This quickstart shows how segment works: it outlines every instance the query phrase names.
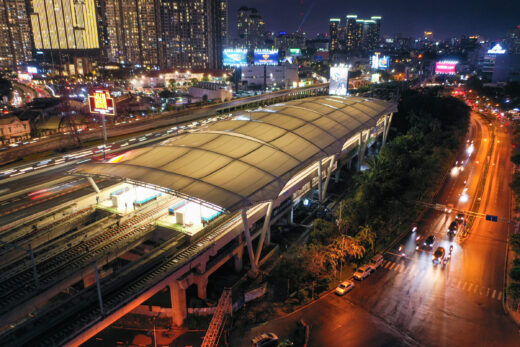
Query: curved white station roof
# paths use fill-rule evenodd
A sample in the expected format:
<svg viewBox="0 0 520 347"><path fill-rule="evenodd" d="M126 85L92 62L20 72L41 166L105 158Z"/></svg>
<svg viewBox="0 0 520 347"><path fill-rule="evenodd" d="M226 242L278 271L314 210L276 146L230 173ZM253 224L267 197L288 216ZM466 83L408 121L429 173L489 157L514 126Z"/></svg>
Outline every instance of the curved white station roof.
<svg viewBox="0 0 520 347"><path fill-rule="evenodd" d="M249 112L238 112L232 118L214 123L200 130L173 138L156 145L129 151L116 163L89 163L75 170L74 174L120 178L164 187L184 196L191 196L231 211L260 202L276 199L290 178L313 162L340 152L344 143L362 130L374 127L382 116L396 111L396 105L381 100L356 97L318 96L288 102Z"/></svg>

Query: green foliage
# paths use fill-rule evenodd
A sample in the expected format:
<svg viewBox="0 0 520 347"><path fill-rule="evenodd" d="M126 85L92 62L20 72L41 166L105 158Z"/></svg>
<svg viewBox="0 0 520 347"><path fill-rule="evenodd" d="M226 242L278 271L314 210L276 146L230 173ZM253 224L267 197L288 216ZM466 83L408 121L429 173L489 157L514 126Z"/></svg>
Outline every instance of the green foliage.
<svg viewBox="0 0 520 347"><path fill-rule="evenodd" d="M513 260L513 266L517 266L520 267L520 258L517 258Z"/></svg>
<svg viewBox="0 0 520 347"><path fill-rule="evenodd" d="M308 243L312 245L318 245L328 243L337 233L337 229L336 225L332 222L321 219L315 219L312 231L311 231L309 236Z"/></svg>
<svg viewBox="0 0 520 347"><path fill-rule="evenodd" d="M512 282L511 282L506 289L506 294L514 300L516 300L515 301L520 299L520 283Z"/></svg>
<svg viewBox="0 0 520 347"><path fill-rule="evenodd" d="M364 247L374 253L378 237L385 241L391 239L400 226L403 210L413 215L414 202L427 200L433 196L435 189L441 182L450 165L450 159L461 145L469 125L469 108L461 101L455 98L407 92L399 105L399 111L391 125L396 128L398 135L382 149L378 156L370 159L368 163L370 169L360 173L354 178L357 187L355 192L341 204L341 227L350 235L357 232L356 237Z"/></svg>
<svg viewBox="0 0 520 347"><path fill-rule="evenodd" d="M515 266L513 267L512 267L509 273L510 278L516 281L520 281L520 266Z"/></svg>
<svg viewBox="0 0 520 347"><path fill-rule="evenodd" d="M10 100L13 89L12 84L10 80L6 79L0 77L0 99L1 99L5 96L7 96Z"/></svg>
<svg viewBox="0 0 520 347"><path fill-rule="evenodd" d="M520 234L511 234L510 237L510 245L513 250L518 253L520 253Z"/></svg>

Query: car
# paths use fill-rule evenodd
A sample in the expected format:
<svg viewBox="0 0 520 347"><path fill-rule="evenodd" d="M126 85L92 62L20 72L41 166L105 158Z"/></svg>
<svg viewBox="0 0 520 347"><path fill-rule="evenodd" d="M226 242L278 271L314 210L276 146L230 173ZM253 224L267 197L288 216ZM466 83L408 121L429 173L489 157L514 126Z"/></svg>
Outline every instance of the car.
<svg viewBox="0 0 520 347"><path fill-rule="evenodd" d="M434 235L429 235L425 240L423 243L422 248L425 249L432 249L436 239Z"/></svg>
<svg viewBox="0 0 520 347"><path fill-rule="evenodd" d="M448 234L452 234L455 235L457 231L458 224L456 220L452 222L449 226L447 232Z"/></svg>
<svg viewBox="0 0 520 347"><path fill-rule="evenodd" d="M458 213L456 216L456 220L459 224L460 223L464 222L464 213Z"/></svg>
<svg viewBox="0 0 520 347"><path fill-rule="evenodd" d="M251 340L251 346L254 347L274 347L278 346L279 340L278 336L275 334L271 332L267 333L264 333L256 337Z"/></svg>
<svg viewBox="0 0 520 347"><path fill-rule="evenodd" d="M432 257L433 264L436 265L442 262L444 258L445 254L445 252L444 248L439 246L434 253Z"/></svg>
<svg viewBox="0 0 520 347"><path fill-rule="evenodd" d="M447 204L444 209L444 212L448 214L451 214L454 207L454 205L452 204Z"/></svg>
<svg viewBox="0 0 520 347"><path fill-rule="evenodd" d="M340 296L345 294L352 290L355 286L354 282L350 280L348 280L341 283L340 284L335 290L335 294L340 295Z"/></svg>
<svg viewBox="0 0 520 347"><path fill-rule="evenodd" d="M353 278L360 281L363 280L371 274L372 269L369 265L365 264L357 269L353 276Z"/></svg>
<svg viewBox="0 0 520 347"><path fill-rule="evenodd" d="M372 269L372 271L374 271L382 264L384 259L382 255L377 255L373 257L370 262L369 265Z"/></svg>

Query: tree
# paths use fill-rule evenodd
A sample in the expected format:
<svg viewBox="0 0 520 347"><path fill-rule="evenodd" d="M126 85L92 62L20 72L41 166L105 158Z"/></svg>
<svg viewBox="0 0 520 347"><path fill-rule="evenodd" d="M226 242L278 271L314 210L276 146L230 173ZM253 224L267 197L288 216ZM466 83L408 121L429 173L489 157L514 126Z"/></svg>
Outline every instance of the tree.
<svg viewBox="0 0 520 347"><path fill-rule="evenodd" d="M512 279L516 281L520 281L520 266L516 266L511 268L509 275L511 278Z"/></svg>
<svg viewBox="0 0 520 347"><path fill-rule="evenodd" d="M198 84L199 80L196 78L192 78L191 81L191 85L196 86L194 85Z"/></svg>
<svg viewBox="0 0 520 347"><path fill-rule="evenodd" d="M202 81L205 82L209 82L209 77L205 75L202 77Z"/></svg>
<svg viewBox="0 0 520 347"><path fill-rule="evenodd" d="M510 244L512 248L515 252L520 253L520 234L511 234L510 237Z"/></svg>
<svg viewBox="0 0 520 347"><path fill-rule="evenodd" d="M520 299L520 283L512 282L511 282L506 289L506 294L512 298L515 301Z"/></svg>
<svg viewBox="0 0 520 347"><path fill-rule="evenodd" d="M177 85L177 83L175 79L170 79L172 80L169 80L168 84L168 88L171 90L175 90Z"/></svg>
<svg viewBox="0 0 520 347"><path fill-rule="evenodd" d="M362 226L356 237L360 242L361 244L370 246L372 253L375 253L375 246L377 235L370 225L366 225Z"/></svg>
<svg viewBox="0 0 520 347"><path fill-rule="evenodd" d="M339 237L335 239L333 244L331 245L336 253L342 257L352 257L356 259L359 259L363 257L365 253L365 247L361 245L359 241L352 237L344 235L340 235Z"/></svg>
<svg viewBox="0 0 520 347"><path fill-rule="evenodd" d="M9 100L11 97L11 96L13 89L12 84L10 80L6 79L0 77L0 99L2 99L5 95Z"/></svg>

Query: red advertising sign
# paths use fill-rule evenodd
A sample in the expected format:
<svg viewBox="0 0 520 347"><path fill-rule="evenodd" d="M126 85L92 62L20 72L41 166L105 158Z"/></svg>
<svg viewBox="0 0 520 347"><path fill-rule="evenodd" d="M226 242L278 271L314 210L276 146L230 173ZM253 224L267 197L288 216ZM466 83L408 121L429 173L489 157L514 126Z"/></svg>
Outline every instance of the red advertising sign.
<svg viewBox="0 0 520 347"><path fill-rule="evenodd" d="M91 95L89 95L89 107L91 113L96 113L108 115L115 115L115 110L113 98L110 97L109 91L105 90L97 90Z"/></svg>
<svg viewBox="0 0 520 347"><path fill-rule="evenodd" d="M436 63L435 72L437 74L448 74L452 75L456 74L456 65L459 63L456 61L441 61Z"/></svg>

